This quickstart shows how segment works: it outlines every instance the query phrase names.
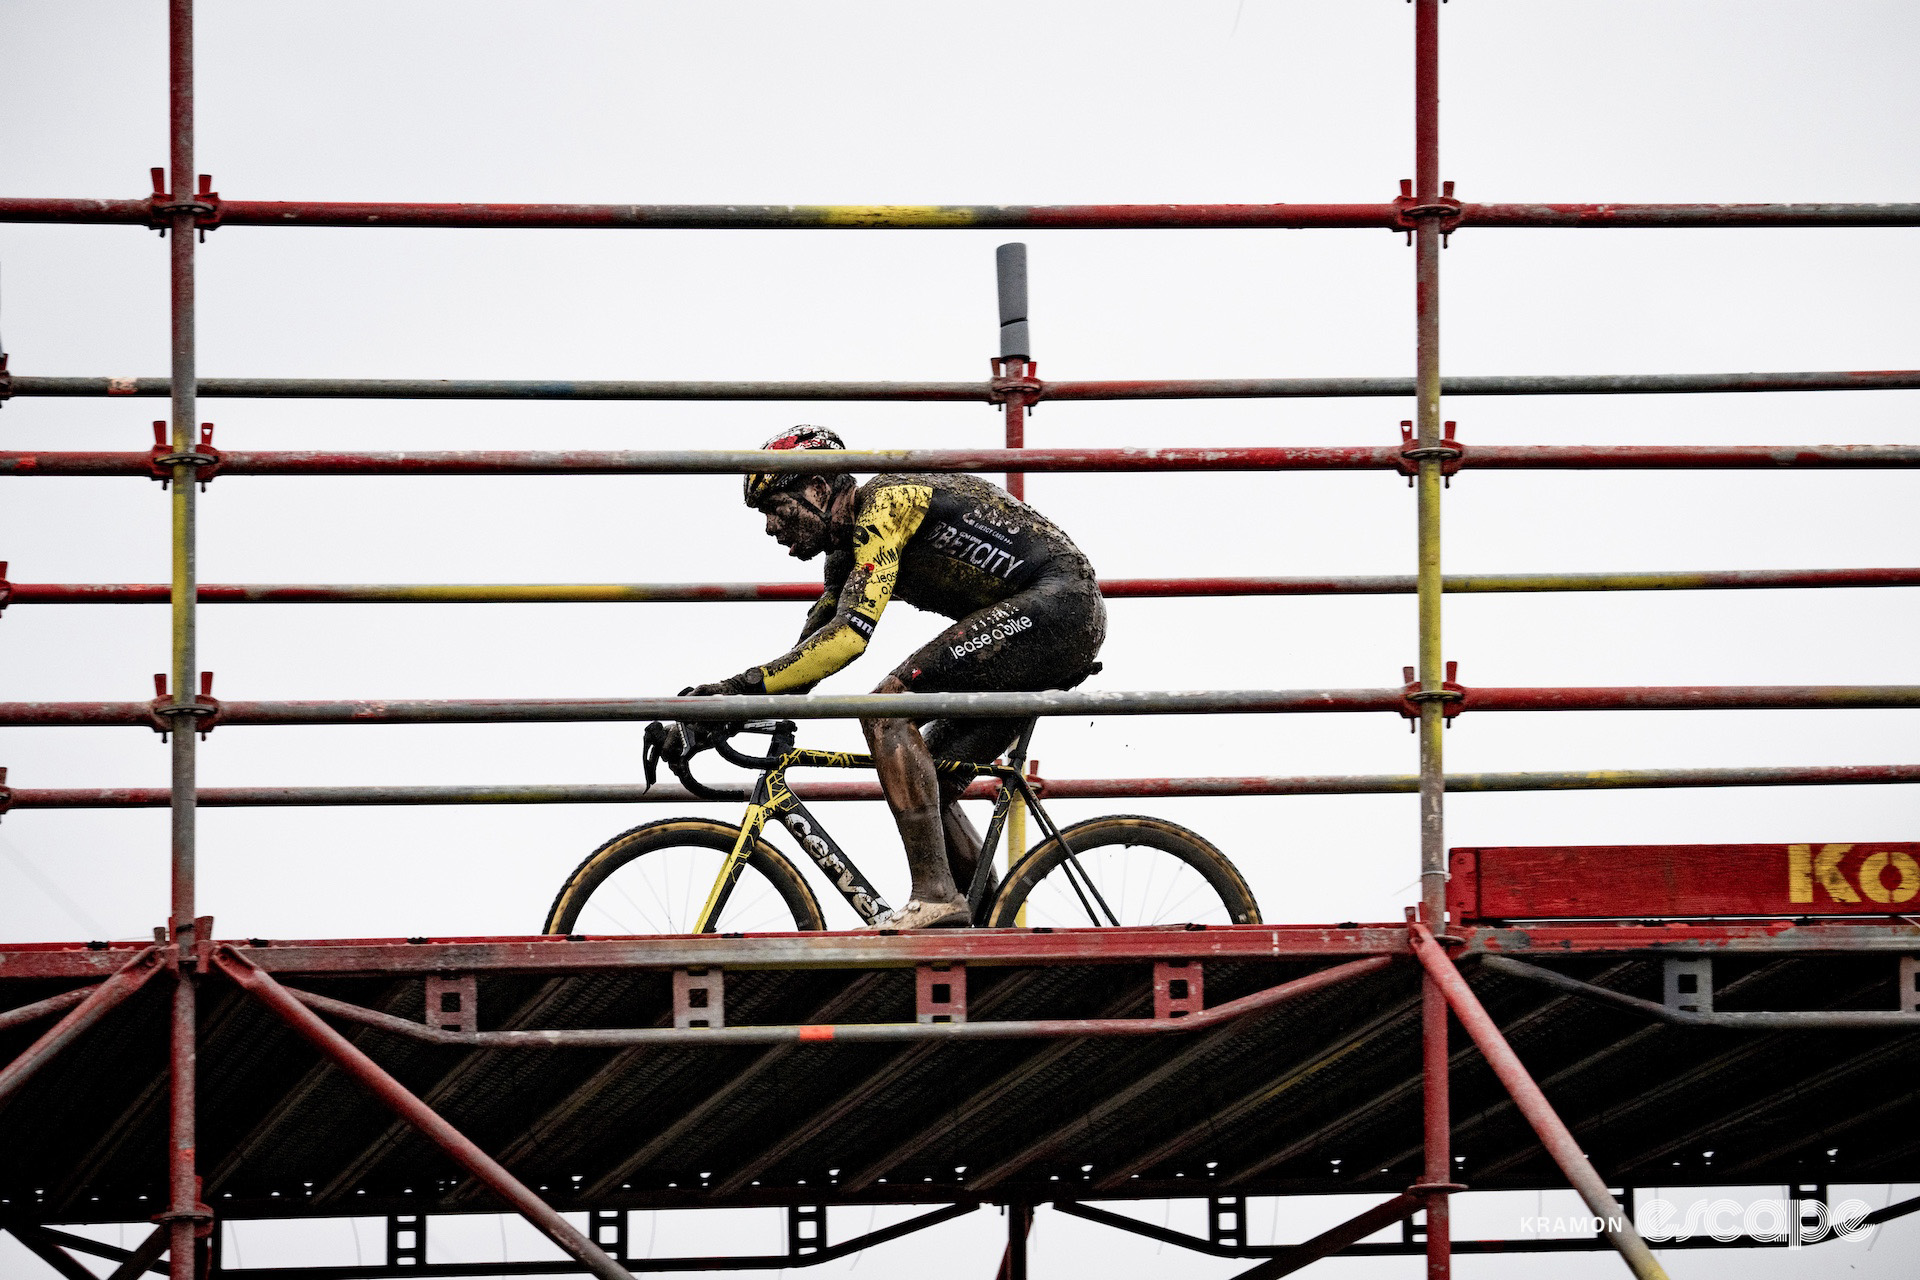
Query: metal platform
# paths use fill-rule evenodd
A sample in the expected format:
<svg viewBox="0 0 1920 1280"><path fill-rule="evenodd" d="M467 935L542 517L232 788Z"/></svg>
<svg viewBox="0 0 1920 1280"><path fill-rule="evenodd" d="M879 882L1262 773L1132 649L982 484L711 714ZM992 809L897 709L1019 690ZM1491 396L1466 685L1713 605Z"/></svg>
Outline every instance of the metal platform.
<svg viewBox="0 0 1920 1280"><path fill-rule="evenodd" d="M674 1027L674 971L724 974L724 1022L709 1040L611 1048L461 1048L334 1020L362 1050L560 1209L925 1202L942 1204L1235 1194L1401 1193L1421 1164L1420 981L1403 925L1348 925L897 935L794 934L707 938L513 938L235 943L235 952L288 986L422 1024L430 982L474 977L472 1012L481 1031ZM1458 956L1477 993L1607 1179L1619 1186L1920 1181L1920 1028L1754 1031L1676 1026L1493 970L1477 958L1512 955L1657 1003L1666 956L1712 956L1720 1010L1895 1010L1900 956L1920 950L1920 928L1902 923L1625 925L1469 930ZM207 1200L224 1219L501 1210L501 1202L217 969L200 983L200 1158ZM168 982L154 982L107 1016L1 1109L0 1209L11 1223L148 1219L165 1204ZM1037 1019L1155 1019L1155 962L1197 962L1194 994L1210 1009L1341 962L1391 956L1388 966L1218 1025L1186 1031L1171 1017L1145 1036L846 1043L845 1032L867 1023L919 1035L916 974L926 965L961 982L964 1026ZM1456 1029L1452 1069L1457 1177L1477 1189L1562 1187L1564 1179L1472 1045ZM14 1008L107 976L141 950L125 943L0 949L0 1007ZM744 1027L815 1027L794 1043L729 1043ZM0 1062L15 1057L44 1027L0 1031Z"/></svg>

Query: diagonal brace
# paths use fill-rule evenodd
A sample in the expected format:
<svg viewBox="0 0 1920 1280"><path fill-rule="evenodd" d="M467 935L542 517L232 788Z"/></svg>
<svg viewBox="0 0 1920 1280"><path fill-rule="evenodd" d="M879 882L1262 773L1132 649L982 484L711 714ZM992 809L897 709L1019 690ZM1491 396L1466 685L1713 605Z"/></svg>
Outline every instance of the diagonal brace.
<svg viewBox="0 0 1920 1280"><path fill-rule="evenodd" d="M15 1224L8 1228L25 1247L58 1273L65 1280L95 1280L93 1273L62 1247L45 1228L23 1224Z"/></svg>
<svg viewBox="0 0 1920 1280"><path fill-rule="evenodd" d="M1328 1230L1236 1276L1233 1280L1272 1280L1295 1272L1419 1211L1426 1201L1423 1196L1409 1192L1395 1196Z"/></svg>
<svg viewBox="0 0 1920 1280"><path fill-rule="evenodd" d="M1417 958L1440 989L1452 1011L1472 1039L1560 1169L1597 1218L1608 1224L1605 1233L1638 1280L1668 1280L1666 1272L1567 1128L1460 973L1425 925L1417 921L1409 923L1409 941Z"/></svg>
<svg viewBox="0 0 1920 1280"><path fill-rule="evenodd" d="M121 969L93 988L70 1012L0 1071L0 1104L22 1087L40 1068L118 1005L139 991L159 970L155 948L148 947L136 954Z"/></svg>
<svg viewBox="0 0 1920 1280"><path fill-rule="evenodd" d="M226 945L213 952L212 963L254 997L266 1005L329 1058L369 1088L384 1103L492 1189L553 1242L600 1280L634 1280L629 1272L498 1163L294 997L274 979Z"/></svg>

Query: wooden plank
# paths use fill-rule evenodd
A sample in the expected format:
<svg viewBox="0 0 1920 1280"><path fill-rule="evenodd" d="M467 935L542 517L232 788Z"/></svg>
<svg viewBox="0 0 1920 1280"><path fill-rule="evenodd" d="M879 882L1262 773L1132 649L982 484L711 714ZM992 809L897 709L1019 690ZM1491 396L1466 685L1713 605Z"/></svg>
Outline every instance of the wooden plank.
<svg viewBox="0 0 1920 1280"><path fill-rule="evenodd" d="M1844 843L1510 847L1461 848L1450 851L1449 912L1455 920L1767 916L1886 916L1920 910L1920 842L1858 842Z"/></svg>

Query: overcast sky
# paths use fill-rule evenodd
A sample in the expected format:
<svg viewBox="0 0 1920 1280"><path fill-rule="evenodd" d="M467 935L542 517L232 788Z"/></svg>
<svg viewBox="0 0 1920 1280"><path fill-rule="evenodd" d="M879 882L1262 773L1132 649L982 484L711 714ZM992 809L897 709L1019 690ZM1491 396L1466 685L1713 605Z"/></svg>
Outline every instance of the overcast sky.
<svg viewBox="0 0 1920 1280"><path fill-rule="evenodd" d="M199 10L199 166L229 198L782 203L1384 201L1412 171L1411 9L1392 0L1155 3L257 4L206 1ZM984 376L995 347L992 252L1003 233L302 230L215 231L201 252L203 376L960 379ZM1915 200L1920 167L1919 12L1909 3L1459 3L1443 12L1443 172L1464 200ZM1920 270L1912 230L1463 231L1444 255L1444 366L1454 375L1915 368ZM731 478L233 478L202 501L204 582L765 582L811 576L763 537ZM1413 254L1385 231L1029 232L1036 358L1055 379L1411 374ZM786 648L799 605L214 606L203 613L201 659L230 698L644 696L727 675ZM207 811L201 818L201 904L223 936L328 937L531 932L563 874L603 839L664 809L579 807ZM1905 473L1464 474L1445 498L1449 572L1902 566L1914 563L1912 481ZM1445 649L1467 684L1913 683L1914 592L1855 590L1449 598ZM1034 476L1027 492L1110 576L1411 573L1414 501L1398 477L1365 475ZM229 448L750 447L791 422L829 422L855 447L996 445L1001 419L987 406L201 401ZM4 194L135 198L166 155L164 6L131 2L0 7ZM1388 686L1416 655L1411 597L1115 602L1100 688ZM202 747L202 784L625 782L638 776L639 725L226 728ZM1912 762L1911 712L1469 716L1447 734L1450 771ZM164 243L140 228L0 227L0 330L16 374L164 376L167 344ZM1454 796L1447 813L1451 845L1896 839L1913 832L1914 787ZM1394 920L1417 893L1416 803L1411 796L1174 801L1143 806L1208 835L1242 865L1271 921ZM1467 443L1914 443L1915 392L1451 400ZM1052 777L1412 772L1416 743L1397 716L1086 720L1043 724L1033 751ZM23 941L142 936L166 915L165 813L19 812L0 826L0 936ZM17 582L163 582L168 504L149 480L14 480L0 506L0 550ZM1410 401L1047 404L1029 422L1033 445L1391 444ZM0 699L142 699L167 656L165 608L12 607L0 625ZM165 785L167 753L146 730L0 730L0 760L19 787ZM144 449L162 401L17 399L0 412L3 447ZM1231 1264L1181 1257L1044 1216L1035 1265L1096 1249L1117 1274L1231 1275ZM864 660L823 687L865 692L937 622L896 603ZM903 897L904 867L883 813L831 811L884 889ZM981 1215L945 1229L952 1275L985 1274L998 1228ZM1911 1223L1847 1258L1861 1274L1896 1275L1920 1250ZM1787 1259L1678 1256L1676 1276L1788 1274ZM1412 1275L1413 1263L1334 1263L1329 1275ZM1461 1275L1522 1275L1525 1260L1469 1259ZM852 745L851 725L817 725L810 740ZM1612 1272L1594 1259L1555 1264L1567 1276ZM1060 803L1066 819L1116 807Z"/></svg>

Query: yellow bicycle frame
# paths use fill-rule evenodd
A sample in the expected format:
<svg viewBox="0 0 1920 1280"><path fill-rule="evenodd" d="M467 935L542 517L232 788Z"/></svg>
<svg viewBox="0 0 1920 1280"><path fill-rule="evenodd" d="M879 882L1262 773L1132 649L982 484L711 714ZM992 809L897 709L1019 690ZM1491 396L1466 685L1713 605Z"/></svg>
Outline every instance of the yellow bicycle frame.
<svg viewBox="0 0 1920 1280"><path fill-rule="evenodd" d="M872 924L890 908L789 788L785 775L790 768L874 769L874 760L870 754L795 748L782 752L756 782L750 794L737 838L694 925L695 933L711 932L768 819L779 819L809 856L867 923ZM980 859L968 897L976 909L989 879L988 873L1009 811L1016 797L1037 808L1032 789L1017 766L936 759L937 773L974 779L991 776L1000 782L990 825L983 839Z"/></svg>

